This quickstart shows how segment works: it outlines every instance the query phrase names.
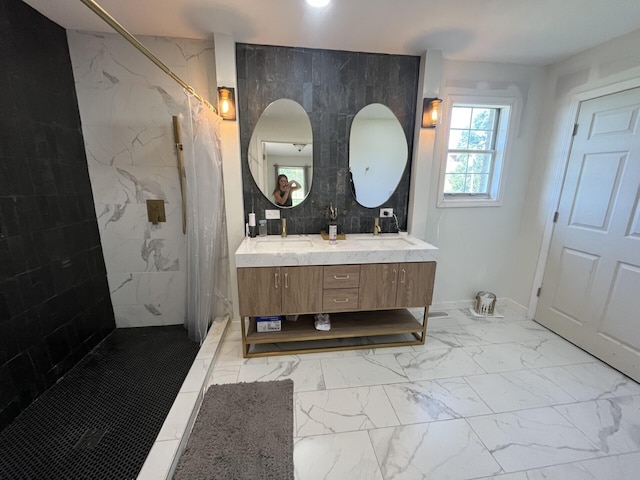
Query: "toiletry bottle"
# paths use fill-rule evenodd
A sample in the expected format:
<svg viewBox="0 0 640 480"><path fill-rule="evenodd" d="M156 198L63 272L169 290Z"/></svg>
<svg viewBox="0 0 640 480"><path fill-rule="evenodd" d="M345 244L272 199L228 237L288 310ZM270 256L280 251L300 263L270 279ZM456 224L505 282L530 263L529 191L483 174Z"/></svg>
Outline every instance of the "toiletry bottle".
<svg viewBox="0 0 640 480"><path fill-rule="evenodd" d="M267 236L267 221L266 219L263 219L259 220L259 236Z"/></svg>
<svg viewBox="0 0 640 480"><path fill-rule="evenodd" d="M330 225L329 226L329 243L333 245L337 243L337 225L333 224L332 224Z"/></svg>
<svg viewBox="0 0 640 480"><path fill-rule="evenodd" d="M255 213L249 213L248 225L249 229L249 236L253 238L254 237L256 236L256 220Z"/></svg>

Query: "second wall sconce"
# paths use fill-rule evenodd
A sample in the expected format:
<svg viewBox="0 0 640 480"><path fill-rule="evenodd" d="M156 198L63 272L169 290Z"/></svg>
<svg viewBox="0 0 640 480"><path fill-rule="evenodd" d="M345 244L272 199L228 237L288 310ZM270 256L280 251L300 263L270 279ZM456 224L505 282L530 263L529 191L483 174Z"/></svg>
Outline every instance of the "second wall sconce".
<svg viewBox="0 0 640 480"><path fill-rule="evenodd" d="M440 118L440 104L442 100L438 98L424 98L423 101L422 122L421 124L422 128L435 128L439 122Z"/></svg>
<svg viewBox="0 0 640 480"><path fill-rule="evenodd" d="M236 119L235 91L235 89L231 87L226 87L218 87L218 113L224 120L228 120L235 121Z"/></svg>

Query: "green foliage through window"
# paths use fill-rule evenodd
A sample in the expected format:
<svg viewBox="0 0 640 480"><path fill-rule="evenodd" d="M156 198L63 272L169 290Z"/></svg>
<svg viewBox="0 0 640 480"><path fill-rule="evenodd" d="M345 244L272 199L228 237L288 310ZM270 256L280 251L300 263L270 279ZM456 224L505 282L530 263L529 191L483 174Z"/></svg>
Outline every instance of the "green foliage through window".
<svg viewBox="0 0 640 480"><path fill-rule="evenodd" d="M496 135L500 109L480 106L452 106L444 187L444 194L483 195L488 195L491 189L492 170L494 165Z"/></svg>

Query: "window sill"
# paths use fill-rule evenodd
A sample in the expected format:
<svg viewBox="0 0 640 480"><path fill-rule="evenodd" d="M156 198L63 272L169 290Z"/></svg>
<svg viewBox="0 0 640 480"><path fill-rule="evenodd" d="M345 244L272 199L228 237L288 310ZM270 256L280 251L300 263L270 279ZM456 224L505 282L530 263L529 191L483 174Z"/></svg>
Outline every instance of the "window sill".
<svg viewBox="0 0 640 480"><path fill-rule="evenodd" d="M479 198L469 198L471 197L457 198L446 197L438 199L437 206L439 208L458 208L481 207L497 207L502 206L502 202L497 199L483 197Z"/></svg>

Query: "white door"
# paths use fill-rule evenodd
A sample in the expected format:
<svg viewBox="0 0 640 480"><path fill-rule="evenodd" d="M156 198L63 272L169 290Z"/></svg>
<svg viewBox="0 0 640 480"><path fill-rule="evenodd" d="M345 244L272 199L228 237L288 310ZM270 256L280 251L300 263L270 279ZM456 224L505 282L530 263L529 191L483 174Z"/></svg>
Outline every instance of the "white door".
<svg viewBox="0 0 640 480"><path fill-rule="evenodd" d="M565 176L539 301L535 317L537 321L634 379L640 381L640 128L640 88L582 102L578 117L578 130L573 142Z"/></svg>

